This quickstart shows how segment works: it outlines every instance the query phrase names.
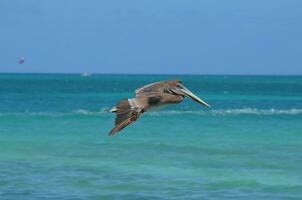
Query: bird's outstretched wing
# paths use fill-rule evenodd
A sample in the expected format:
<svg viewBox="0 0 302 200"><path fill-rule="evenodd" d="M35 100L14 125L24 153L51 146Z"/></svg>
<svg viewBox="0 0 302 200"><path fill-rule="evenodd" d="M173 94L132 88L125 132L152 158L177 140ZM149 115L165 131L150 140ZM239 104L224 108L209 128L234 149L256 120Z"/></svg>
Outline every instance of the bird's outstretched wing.
<svg viewBox="0 0 302 200"><path fill-rule="evenodd" d="M179 80L164 80L166 81L161 81L152 83L144 86L135 90L136 96L136 97L150 94L151 93L164 92L163 90L168 88L172 88L176 86L179 82L180 83L182 82Z"/></svg>
<svg viewBox="0 0 302 200"><path fill-rule="evenodd" d="M109 135L113 135L127 126L138 119L141 114L143 113L143 109L137 106L133 105L134 104L133 102L131 106L130 101L132 100L127 99L123 99L125 100L120 101L116 107L112 111L112 112L116 112L115 126L109 133Z"/></svg>

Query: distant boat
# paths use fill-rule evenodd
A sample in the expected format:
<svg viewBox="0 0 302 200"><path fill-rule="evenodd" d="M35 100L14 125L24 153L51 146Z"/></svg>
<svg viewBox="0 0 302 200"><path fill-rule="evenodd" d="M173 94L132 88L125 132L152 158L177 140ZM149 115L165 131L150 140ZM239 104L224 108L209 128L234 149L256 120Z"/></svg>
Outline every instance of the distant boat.
<svg viewBox="0 0 302 200"><path fill-rule="evenodd" d="M87 77L93 75L91 73L85 72L86 73L82 73L81 76L83 77Z"/></svg>
<svg viewBox="0 0 302 200"><path fill-rule="evenodd" d="M25 61L25 57L21 56L23 57L20 57L19 62L19 64L23 64Z"/></svg>

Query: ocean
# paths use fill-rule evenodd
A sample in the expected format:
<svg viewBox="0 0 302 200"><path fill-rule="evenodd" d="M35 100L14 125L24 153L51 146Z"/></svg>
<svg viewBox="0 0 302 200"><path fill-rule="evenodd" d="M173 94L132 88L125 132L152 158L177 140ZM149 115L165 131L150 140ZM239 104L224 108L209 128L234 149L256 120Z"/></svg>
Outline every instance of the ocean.
<svg viewBox="0 0 302 200"><path fill-rule="evenodd" d="M0 200L25 200L58 199L63 200L106 199L164 199L246 199L302 199L302 76L223 76L191 75L95 75L83 77L78 74L0 74ZM182 103L151 112L144 113L140 119L113 137L107 136L114 124L115 115L107 111L121 99L133 97L135 89L149 83L166 79L181 79L186 87L211 105L210 110L186 98Z"/></svg>

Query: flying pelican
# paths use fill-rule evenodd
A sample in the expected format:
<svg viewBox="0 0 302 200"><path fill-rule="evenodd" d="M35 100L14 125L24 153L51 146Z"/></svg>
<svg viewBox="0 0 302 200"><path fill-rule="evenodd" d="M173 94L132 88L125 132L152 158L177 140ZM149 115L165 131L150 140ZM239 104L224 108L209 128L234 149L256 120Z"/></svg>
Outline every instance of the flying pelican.
<svg viewBox="0 0 302 200"><path fill-rule="evenodd" d="M136 96L135 98L121 100L117 105L109 111L116 113L115 126L109 133L109 135L113 135L127 126L138 119L140 115L152 108L160 106L165 105L180 103L186 96L199 103L207 107L211 106L205 102L195 95L189 90L184 86L182 85L180 80L166 80L153 83L142 87L135 90Z"/></svg>

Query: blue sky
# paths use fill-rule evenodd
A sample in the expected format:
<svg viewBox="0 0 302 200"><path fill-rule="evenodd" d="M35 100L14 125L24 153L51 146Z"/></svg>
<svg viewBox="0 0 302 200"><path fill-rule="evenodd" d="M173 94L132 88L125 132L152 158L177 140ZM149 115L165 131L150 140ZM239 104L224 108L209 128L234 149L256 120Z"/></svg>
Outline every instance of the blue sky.
<svg viewBox="0 0 302 200"><path fill-rule="evenodd" d="M0 0L0 72L11 72L76 73L81 72L104 73L197 74L302 74L302 0L296 0L219 0L111 0L107 1L99 0ZM19 56L26 56L25 64L18 64Z"/></svg>

